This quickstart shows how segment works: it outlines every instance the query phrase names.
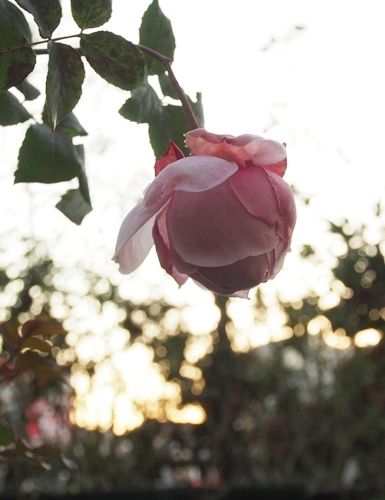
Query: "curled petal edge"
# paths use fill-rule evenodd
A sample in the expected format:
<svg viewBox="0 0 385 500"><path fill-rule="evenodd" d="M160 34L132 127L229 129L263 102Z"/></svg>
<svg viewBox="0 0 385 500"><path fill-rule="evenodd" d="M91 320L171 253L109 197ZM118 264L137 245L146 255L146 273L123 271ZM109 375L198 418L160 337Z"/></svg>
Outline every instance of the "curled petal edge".
<svg viewBox="0 0 385 500"><path fill-rule="evenodd" d="M287 167L286 150L285 146L279 142L254 135L246 134L237 137L230 135L221 135L208 132L204 129L195 129L185 134L186 144L192 155L208 155L217 156L227 160L236 162L242 168L250 166L264 167L276 173L282 177Z"/></svg>

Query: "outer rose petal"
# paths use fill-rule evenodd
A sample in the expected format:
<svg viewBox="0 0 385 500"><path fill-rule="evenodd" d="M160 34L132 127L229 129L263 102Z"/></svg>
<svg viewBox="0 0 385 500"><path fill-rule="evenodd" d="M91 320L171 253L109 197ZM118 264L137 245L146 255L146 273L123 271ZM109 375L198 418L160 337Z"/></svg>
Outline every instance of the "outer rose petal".
<svg viewBox="0 0 385 500"><path fill-rule="evenodd" d="M197 267L213 267L224 266L253 255L259 255L271 251L279 241L274 227L270 227L264 222L251 215L241 204L226 181L211 190L199 193L190 193L179 191L174 194L167 211L167 226L172 252L176 252L184 262ZM186 272L177 266L178 271Z"/></svg>
<svg viewBox="0 0 385 500"><path fill-rule="evenodd" d="M259 218L267 223L271 227L275 227L280 236L289 242L296 220L296 212L294 198L291 190L288 184L280 177L274 173L267 171L263 168L251 168L241 169L228 180L229 184L240 201L249 213Z"/></svg>
<svg viewBox="0 0 385 500"><path fill-rule="evenodd" d="M195 273L191 275L193 279L201 283L208 288L224 295L232 295L241 290L248 289L268 280L270 276L268 260L266 255L260 255L255 257L248 257L227 266L223 266L212 268L201 268Z"/></svg>
<svg viewBox="0 0 385 500"><path fill-rule="evenodd" d="M169 274L173 277L178 284L180 286L186 282L189 276L178 272L172 262L170 251L170 244L168 234L167 235L166 219L167 205L156 218L156 220L152 232L159 260L162 267Z"/></svg>
<svg viewBox="0 0 385 500"><path fill-rule="evenodd" d="M284 220L289 231L289 237L290 239L296 222L296 209L293 192L288 184L278 175L273 172L268 172L268 175L275 190L276 191L279 207L280 212Z"/></svg>
<svg viewBox="0 0 385 500"><path fill-rule="evenodd" d="M144 208L142 203L139 203L125 218L121 226L118 237L115 254L113 260L119 264L119 271L124 274L128 274L134 271L144 260L153 245L152 230L156 215Z"/></svg>
<svg viewBox="0 0 385 500"><path fill-rule="evenodd" d="M282 177L287 166L286 155L286 150L284 146L278 142L253 135L243 135L236 137L229 135L221 135L210 133L203 129L195 129L185 134L186 140L186 144L192 155L208 155L220 157L230 161L234 161L242 168L249 166L259 166L273 171Z"/></svg>
<svg viewBox="0 0 385 500"><path fill-rule="evenodd" d="M202 157L187 157L176 161L160 172L145 192L143 200L127 215L122 224L119 233L115 251L114 260L120 264L120 272L129 273L135 270L145 258L151 248L152 243L148 236L151 232L154 220L151 220L165 205L176 190L183 190L189 192L200 192L210 189L223 182L238 170L237 165L216 157L200 156Z"/></svg>

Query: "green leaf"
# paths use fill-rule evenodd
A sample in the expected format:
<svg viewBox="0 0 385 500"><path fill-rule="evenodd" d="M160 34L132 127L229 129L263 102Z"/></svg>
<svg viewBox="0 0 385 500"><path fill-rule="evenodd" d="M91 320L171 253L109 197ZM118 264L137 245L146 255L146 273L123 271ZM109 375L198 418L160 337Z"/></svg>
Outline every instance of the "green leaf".
<svg viewBox="0 0 385 500"><path fill-rule="evenodd" d="M162 156L167 149L170 140L173 140L186 156L189 153L184 142L184 133L191 129L181 106L168 105L163 108L163 112L159 120L155 120L149 123L149 132L150 142L157 157Z"/></svg>
<svg viewBox="0 0 385 500"><path fill-rule="evenodd" d="M90 206L92 209L91 204L90 195L88 185L88 181L85 170L85 158L84 149L83 145L78 145L76 146L78 154L78 155L82 164L82 167L80 173L78 177L79 183L79 189L84 199Z"/></svg>
<svg viewBox="0 0 385 500"><path fill-rule="evenodd" d="M149 47L166 56L172 60L174 55L175 45L175 40L172 29L170 20L164 15L159 6L158 0L153 0L152 2L144 14L140 28L140 44ZM146 56L146 63L148 75L164 73L164 66L158 61L150 56Z"/></svg>
<svg viewBox="0 0 385 500"><path fill-rule="evenodd" d="M12 430L7 427L1 424L0 425L0 446L7 446L13 443L14 443L15 439Z"/></svg>
<svg viewBox="0 0 385 500"><path fill-rule="evenodd" d="M170 105L164 106L164 116L161 124L150 124L149 131L150 141L153 146L154 150L156 149L158 155L160 154L164 154L168 146L169 140L172 139L183 152L188 156L189 152L185 144L184 135L187 131L191 130L191 125L187 119L182 106ZM197 110L201 106L200 101L194 103L190 100L194 112L198 115Z"/></svg>
<svg viewBox="0 0 385 500"><path fill-rule="evenodd" d="M81 49L87 60L93 69L103 78L110 83L124 90L132 90L142 83L144 76L144 59L142 53L137 49L135 45L116 34L106 31L99 31L87 35L83 34L81 38Z"/></svg>
<svg viewBox="0 0 385 500"><path fill-rule="evenodd" d="M36 99L40 94L40 91L25 79L15 87L23 94L25 99L28 100L32 100Z"/></svg>
<svg viewBox="0 0 385 500"><path fill-rule="evenodd" d="M120 109L119 113L125 118L138 123L148 123L150 141L156 157L158 157L164 154L167 149L170 140L173 140L184 153L189 154L184 141L184 134L191 129L190 125L181 106L170 105L164 106L154 90L154 89L146 82L132 92L131 96ZM203 124L203 110L201 102L201 94L197 94L197 102L190 102L195 113L201 124Z"/></svg>
<svg viewBox="0 0 385 500"><path fill-rule="evenodd" d="M90 203L86 201L80 189L73 189L66 192L56 206L62 213L74 223L79 225L82 221L85 216L93 209Z"/></svg>
<svg viewBox="0 0 385 500"><path fill-rule="evenodd" d="M74 113L70 113L64 118L60 122L56 127L56 131L61 132L71 137L80 136L84 136L88 135L87 131L84 129L77 118Z"/></svg>
<svg viewBox="0 0 385 500"><path fill-rule="evenodd" d="M13 125L19 123L24 122L32 117L26 109L11 92L7 91L0 94L0 125L4 126Z"/></svg>
<svg viewBox="0 0 385 500"><path fill-rule="evenodd" d="M70 113L77 103L81 95L83 81L85 76L83 64L79 52L73 48L67 45L59 43L49 42L48 47L49 56L48 69L46 84L46 104L45 108L49 124L54 128L64 117Z"/></svg>
<svg viewBox="0 0 385 500"><path fill-rule="evenodd" d="M112 11L112 0L71 0L71 5L72 15L77 25L82 29L99 27L105 23L110 19Z"/></svg>
<svg viewBox="0 0 385 500"><path fill-rule="evenodd" d="M31 33L27 22L21 11L7 0L0 0L0 92L20 83L34 69L36 58L34 51L29 47L22 47L27 43L31 43ZM5 50L18 47L19 48L12 50Z"/></svg>
<svg viewBox="0 0 385 500"><path fill-rule="evenodd" d="M49 38L57 27L59 25L62 14L61 6L59 0L16 0L18 5L33 15L35 21L39 29L39 32L42 38Z"/></svg>
<svg viewBox="0 0 385 500"><path fill-rule="evenodd" d="M82 168L78 177L79 181L79 188L77 189L70 190L62 196L61 200L57 203L56 207L68 218L74 223L79 225L87 214L92 210L87 177L85 172L84 157L84 147L81 145L76 146L79 157L82 163Z"/></svg>
<svg viewBox="0 0 385 500"><path fill-rule="evenodd" d="M15 173L15 183L24 182L31 182L52 183L70 180L80 174L82 167L81 159L76 148L73 144L71 138L60 132L53 132L46 124L35 124L28 129L25 137L19 152L18 167Z"/></svg>
<svg viewBox="0 0 385 500"><path fill-rule="evenodd" d="M169 77L167 73L163 73L158 75L159 83L162 91L165 96L168 96L174 99L179 99L178 93L177 93L175 89L172 85Z"/></svg>
<svg viewBox="0 0 385 500"><path fill-rule="evenodd" d="M159 118L159 116L162 112L162 104L154 89L146 82L145 82L133 91L131 96L120 109L119 113L125 118L138 123L148 123Z"/></svg>

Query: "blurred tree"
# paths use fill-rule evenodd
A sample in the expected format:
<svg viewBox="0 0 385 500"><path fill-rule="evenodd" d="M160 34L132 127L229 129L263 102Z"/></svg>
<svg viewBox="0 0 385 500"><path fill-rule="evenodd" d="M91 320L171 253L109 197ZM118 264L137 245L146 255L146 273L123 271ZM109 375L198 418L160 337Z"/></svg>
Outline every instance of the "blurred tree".
<svg viewBox="0 0 385 500"><path fill-rule="evenodd" d="M155 361L167 381L178 384L184 404L192 403L203 407L206 417L200 425L174 423L167 419L167 402L161 402L157 414L144 406L140 407L146 418L142 426L122 436L116 436L110 431L90 431L72 426L69 443L57 443L75 468L66 468L59 462L52 471L43 470L37 474L22 468L24 490L68 492L91 491L103 492L132 489L184 486L219 488L222 493L235 486L272 485L305 485L311 492L357 488L366 492L384 490L383 468L384 426L384 342L361 350L351 340L349 349L335 349L325 344L326 336L341 327L352 337L360 330L370 328L383 331L384 260L381 251L381 242L367 244L365 227L352 234L348 225L332 226L333 232L344 243L346 252L337 258L330 290L340 292L339 299L332 307L325 308L323 298L312 292L299 303L283 305L293 338L241 353L233 351L231 340L234 328L227 312L228 301L221 297L215 298L221 320L208 338L206 354L194 364L187 354L194 336L175 317L170 331L169 315L178 312L165 302L136 305L122 298L117 287L93 273L85 273L88 295L102 305L109 302L116 304L124 313L120 325L130 332L129 344L143 343L153 350ZM0 274L6 292L14 297L3 320L25 322L32 308L35 314L53 315L52 298L57 292L52 276L59 272L48 258L31 256L25 269L15 279L3 269ZM19 394L15 400L19 408L10 409L20 422L29 423L29 429L35 432L34 402L38 406L43 394L28 393L30 386L23 381L28 396ZM59 335L51 338L60 353L69 348L63 341L65 337ZM7 474L2 489L15 487L10 474L10 465L2 465ZM59 290L68 306L67 317L71 315L71 300L66 300L65 290ZM258 309L266 309L262 294L258 293ZM91 377L98 365L91 363L86 367ZM1 411L4 426L7 407L3 405ZM8 426L0 429L0 435L5 439ZM76 357L66 364L75 368ZM53 405L62 401L51 396ZM103 288L97 285L103 279Z"/></svg>
<svg viewBox="0 0 385 500"><path fill-rule="evenodd" d="M382 227L375 243L368 243L366 237L369 227L364 225L354 230L346 220L342 225L330 223L330 231L344 244L345 253L337 258L333 273L333 279L330 285L329 293L335 303L331 306L325 301L325 297L312 292L299 303L284 305L288 318L288 325L295 330L304 332L310 321L319 316L327 319L330 323L330 329L335 332L352 337L359 332L371 328L376 329L385 334L385 272L383 243L385 234ZM315 254L314 249L308 248L305 252L312 258Z"/></svg>

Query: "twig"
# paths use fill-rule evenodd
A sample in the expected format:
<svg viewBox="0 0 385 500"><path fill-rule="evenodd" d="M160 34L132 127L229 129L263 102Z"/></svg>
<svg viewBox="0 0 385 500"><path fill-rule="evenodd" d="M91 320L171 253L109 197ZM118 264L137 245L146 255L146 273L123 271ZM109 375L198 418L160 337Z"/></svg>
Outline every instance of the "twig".
<svg viewBox="0 0 385 500"><path fill-rule="evenodd" d="M0 53L6 53L25 48L33 47L34 46L39 45L50 42L50 41L54 42L72 38L80 37L81 33L78 34L70 35L55 38L45 39L37 42L27 43L11 47L5 48L0 48Z"/></svg>

